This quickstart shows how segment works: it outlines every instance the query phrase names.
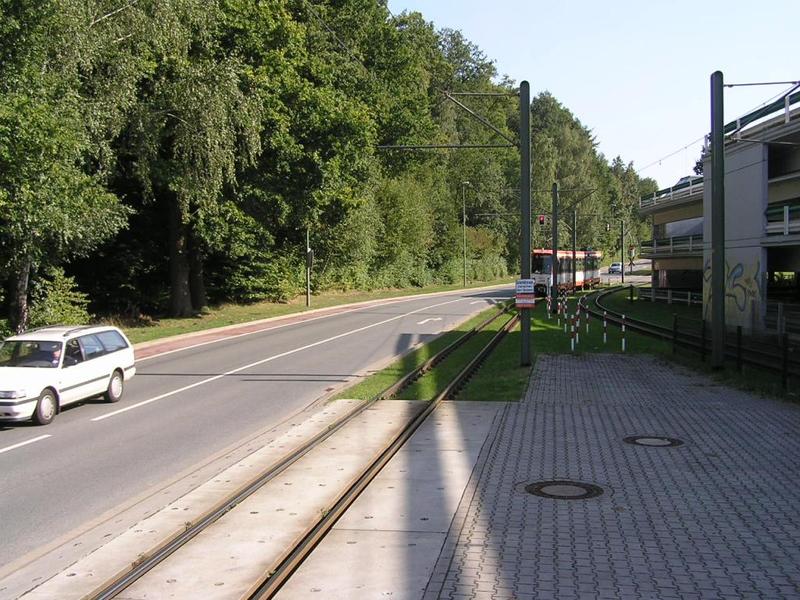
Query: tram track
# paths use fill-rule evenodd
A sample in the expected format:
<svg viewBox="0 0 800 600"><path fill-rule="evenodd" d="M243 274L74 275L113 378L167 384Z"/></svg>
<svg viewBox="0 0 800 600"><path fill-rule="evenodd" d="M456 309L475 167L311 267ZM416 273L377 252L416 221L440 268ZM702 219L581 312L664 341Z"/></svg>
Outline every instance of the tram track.
<svg viewBox="0 0 800 600"><path fill-rule="evenodd" d="M609 308L600 301L604 298L625 288L618 286L607 290L597 291L582 297L579 301L582 308L591 316L600 320L604 319L620 326L624 323L625 327L633 331L671 343L675 347L683 347L699 353L703 356L710 351L710 339L706 337L704 332L699 333L683 330L679 333L674 329L643 320L632 318ZM785 353L768 350L750 340L744 349L740 343L732 343L729 335L725 349L725 355L727 359L769 371L780 373L784 371L796 375L800 372L800 360L791 354L796 354L793 347L787 348Z"/></svg>
<svg viewBox="0 0 800 600"><path fill-rule="evenodd" d="M256 599L270 598L274 595L364 489L442 401L453 396L479 367L499 341L517 322L518 316L508 314L509 306L504 306L501 310L459 337L424 363L411 371L394 384L349 412L290 452L259 475L220 501L193 522L187 524L186 529L133 563L131 569L85 597L95 600L115 598L185 546L201 533L345 427L379 401L393 398L416 380L445 360L474 336L505 315L510 316L500 329L475 357L456 375L450 383L389 442L377 458L370 462L354 483L341 493L330 509L308 529L299 544L286 552L278 567L263 575L261 579L253 584L251 598Z"/></svg>
<svg viewBox="0 0 800 600"><path fill-rule="evenodd" d="M434 411L440 403L456 394L467 380L476 372L486 358L501 340L518 322L518 316L512 316L490 341L427 405L386 448L377 459L366 468L355 484L343 493L330 511L320 519L307 535L273 573L249 596L248 600L268 600L274 597L294 572L304 561L335 524L384 467Z"/></svg>

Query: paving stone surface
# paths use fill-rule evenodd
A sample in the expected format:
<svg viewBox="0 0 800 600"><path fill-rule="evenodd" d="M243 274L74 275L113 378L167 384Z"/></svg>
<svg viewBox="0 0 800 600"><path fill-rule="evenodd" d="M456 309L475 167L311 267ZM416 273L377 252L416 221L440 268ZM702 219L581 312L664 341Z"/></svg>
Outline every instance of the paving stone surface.
<svg viewBox="0 0 800 600"><path fill-rule="evenodd" d="M470 492L464 496L425 594L425 599L653 598L800 598L800 406L757 397L715 384L712 380L646 356L589 355L585 356L539 356L524 403L507 405L494 440L479 460ZM523 490L529 482L564 479L596 484L605 490L600 497L582 500L557 500L532 496ZM685 444L672 447L649 447L624 444L624 437L639 436L680 438Z"/></svg>

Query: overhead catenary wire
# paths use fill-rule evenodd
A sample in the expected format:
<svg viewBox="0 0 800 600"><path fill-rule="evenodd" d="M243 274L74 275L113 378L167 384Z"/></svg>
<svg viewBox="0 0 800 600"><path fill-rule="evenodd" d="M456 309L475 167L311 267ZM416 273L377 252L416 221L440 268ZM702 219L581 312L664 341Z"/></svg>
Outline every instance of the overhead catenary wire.
<svg viewBox="0 0 800 600"><path fill-rule="evenodd" d="M724 84L724 87L731 87L729 88L738 87L761 86L776 85L800 85L800 81L774 81L770 82L754 82L742 83Z"/></svg>
<svg viewBox="0 0 800 600"><path fill-rule="evenodd" d="M672 152L661 157L636 170L640 172L659 164L663 161L668 159L684 151L698 143L704 141L706 135L704 135L694 140Z"/></svg>
<svg viewBox="0 0 800 600"><path fill-rule="evenodd" d="M746 111L734 120L735 121L769 104L779 98L784 97L790 94L800 87L800 81L788 81L784 82L766 82L762 84L757 83L749 84L734 84L726 85L726 87L733 87L763 85L779 84L792 85L790 89L782 91L751 109ZM696 139L636 170L640 172L658 165L662 162L688 149L696 144L705 140L706 134Z"/></svg>

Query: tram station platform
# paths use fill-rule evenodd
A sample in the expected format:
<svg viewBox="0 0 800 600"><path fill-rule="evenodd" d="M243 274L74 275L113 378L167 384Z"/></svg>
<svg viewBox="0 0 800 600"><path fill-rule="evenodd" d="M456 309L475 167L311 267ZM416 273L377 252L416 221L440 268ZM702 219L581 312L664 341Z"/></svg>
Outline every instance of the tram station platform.
<svg viewBox="0 0 800 600"><path fill-rule="evenodd" d="M717 384L708 378L645 356L595 354L583 356L540 356L523 402L507 405L482 453L471 484L459 507L424 598L470 599L677 598L800 598L800 500L795 485L800 467L800 405L756 397ZM530 485L555 479L601 487L599 496L579 498L580 488L569 484ZM539 497L528 492L539 490L565 498Z"/></svg>
<svg viewBox="0 0 800 600"><path fill-rule="evenodd" d="M581 356L540 356L523 401L501 405L469 479L461 498L433 565L430 528L401 526L407 514L397 509L394 520L383 518L381 526L391 537L362 537L367 521L349 517L333 538L322 543L320 554L303 566L278 598L431 599L603 599L800 598L800 499L795 488L800 462L800 405L756 397L717 384L710 379L647 356L589 355ZM428 475L441 458L428 445ZM428 506L422 514L436 522L435 512L446 507ZM447 410L458 412L458 401Z"/></svg>
<svg viewBox="0 0 800 600"><path fill-rule="evenodd" d="M800 598L800 499L795 488L800 468L800 405L757 397L722 386L703 376L645 355L539 355L526 393L520 402L443 402L395 456L276 595L279 599L418 600L547 599ZM346 441L351 457L374 437L344 432L344 439L326 444L324 460L298 464L305 485L298 496L265 494L266 504L243 503L242 530L257 537L237 541L222 519L211 546L223 559L200 547L190 553L188 566L156 568L152 573L155 588L137 584L120 593L123 599L202 597L241 598L246 585L236 589L231 579L259 554L246 548L251 542L280 552L282 515L302 514L305 500L318 496L322 477L338 478L331 451ZM98 578L109 565L109 554L99 551L23 597L29 598L82 597L76 584ZM357 427L371 432L380 421L388 433L400 423L396 417L418 403L390 401L365 413ZM288 431L286 439L313 435L313 421ZM353 402L329 405L316 419L331 419ZM132 529L133 540L145 538L157 529L153 524ZM266 463L285 438L278 438L262 451ZM255 467L256 454L232 469L231 473ZM164 528L177 518L168 506L163 514ZM219 475L211 484L222 479L236 485L235 475ZM206 580L209 586L202 589L193 586ZM127 543L121 537L107 545ZM259 518L267 525L253 528ZM188 495L180 506L190 507ZM307 512L320 511L316 503Z"/></svg>

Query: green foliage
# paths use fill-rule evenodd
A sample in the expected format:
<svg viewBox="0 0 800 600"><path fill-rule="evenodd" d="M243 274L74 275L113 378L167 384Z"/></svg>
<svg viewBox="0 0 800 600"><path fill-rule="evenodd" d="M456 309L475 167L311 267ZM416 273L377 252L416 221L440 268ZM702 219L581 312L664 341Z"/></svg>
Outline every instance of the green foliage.
<svg viewBox="0 0 800 600"><path fill-rule="evenodd" d="M86 324L92 319L88 311L89 300L88 296L77 288L74 278L66 276L61 268L52 267L46 271L45 276L35 281L31 290L31 302L30 327L38 327L57 324L74 325Z"/></svg>
<svg viewBox="0 0 800 600"><path fill-rule="evenodd" d="M92 297L92 310L139 318L141 312L190 316L210 302L285 301L304 291L306 232L315 253L314 291L416 286L460 281L463 275L462 243L466 228L468 279L491 280L519 269L518 149L410 152L377 149L377 145L492 144L516 139L519 119L515 82L499 78L493 62L458 30L437 30L417 12L392 16L382 4L364 0L141 0L118 3L99 0L0 0L0 274L10 291L22 289L52 266L64 267ZM534 190L547 190L555 180L566 190L596 190L579 204L579 245L615 250L619 219L636 240L647 234L636 212L635 200L655 184L639 179L631 165L599 156L592 132L547 92L531 103ZM506 97L457 97L492 125L493 130L444 97L442 91L507 93ZM533 196L534 212L549 212L549 193ZM10 317L25 318L12 293L6 296ZM548 246L547 236L535 231L534 245ZM564 205L580 199L565 191Z"/></svg>
<svg viewBox="0 0 800 600"><path fill-rule="evenodd" d="M298 260L288 256L273 256L265 255L242 265L242 267L234 271L227 280L228 294L232 300L246 303L267 300L274 302L286 302L298 294L304 287L304 265Z"/></svg>

